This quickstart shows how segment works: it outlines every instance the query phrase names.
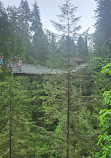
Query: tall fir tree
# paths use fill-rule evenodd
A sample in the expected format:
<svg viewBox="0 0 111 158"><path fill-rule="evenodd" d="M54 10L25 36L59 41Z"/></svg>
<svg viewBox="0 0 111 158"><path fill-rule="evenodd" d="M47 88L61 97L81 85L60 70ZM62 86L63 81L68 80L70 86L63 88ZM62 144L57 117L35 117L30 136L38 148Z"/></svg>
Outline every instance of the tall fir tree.
<svg viewBox="0 0 111 158"><path fill-rule="evenodd" d="M31 13L31 23L32 21L31 30L35 33L33 34L38 33L40 33L38 32L42 30L42 25L40 15L39 8L37 4L37 2L35 2L33 6L33 9Z"/></svg>
<svg viewBox="0 0 111 158"><path fill-rule="evenodd" d="M18 10L18 23L20 31L21 32L19 32L21 36L22 34L22 38L23 37L27 35L30 35L30 24L29 26L30 20L30 11L29 6L27 0L21 0Z"/></svg>
<svg viewBox="0 0 111 158"><path fill-rule="evenodd" d="M22 157L20 158L27 157L31 157L29 156L33 151L33 146L31 140L30 142L31 133L30 128L31 122L31 118L29 114L27 108L28 110L27 101L27 92L22 85L21 91L19 88L21 87L20 82L19 80L14 80L12 76L9 76L9 77L5 79L5 84L2 85L0 91L0 98L1 102L0 107L0 125L1 123L0 130L0 141L1 139L0 146L0 155L4 157L5 158L9 157L11 158Z"/></svg>
<svg viewBox="0 0 111 158"><path fill-rule="evenodd" d="M12 60L15 62L17 62L13 60L15 60L15 56L23 54L23 43L22 43L20 35L18 31L19 30L18 21L18 10L15 6L11 7L11 6L7 8L8 18L11 25L11 31L10 42L11 40L10 45L11 50L10 48L11 61Z"/></svg>
<svg viewBox="0 0 111 158"><path fill-rule="evenodd" d="M32 24L31 25L31 29L34 34L32 38L32 42L34 49L34 58L36 58L41 64L45 63L48 57L48 52L49 52L48 48L49 46L48 41L45 34L44 33L42 26L41 20L40 17L39 8L36 2L35 2L33 6L33 9L31 13L31 20Z"/></svg>
<svg viewBox="0 0 111 158"><path fill-rule="evenodd" d="M1 55L3 55L5 60L4 64L5 63L6 65L6 62L10 55L9 52L10 37L11 35L11 26L9 21L8 20L8 16L6 10L3 6L2 2L0 0L0 39L1 43L0 41L1 44L0 45Z"/></svg>
<svg viewBox="0 0 111 158"><path fill-rule="evenodd" d="M95 12L96 12L96 17L97 21L95 25L96 27L96 31L97 35L101 38L102 42L103 40L107 46L111 47L111 30L110 32L111 28L111 1L109 0L96 0L97 4L97 8Z"/></svg>
<svg viewBox="0 0 111 158"><path fill-rule="evenodd" d="M18 26L19 30L18 28L19 35L20 35L24 50L24 54L22 56L23 59L21 60L23 60L27 63L31 63L32 62L31 55L32 51L33 53L33 49L31 43L32 37L30 28L31 18L31 14L28 2L27 0L22 0L18 8L18 14L17 12L18 16L17 18L18 24Z"/></svg>
<svg viewBox="0 0 111 158"><path fill-rule="evenodd" d="M70 45L69 40L70 42L70 37L73 37L74 38L77 31L78 30L80 29L80 26L77 25L77 23L80 18L81 17L77 17L75 16L75 12L77 8L78 7L74 7L70 2L70 0L66 0L64 4L61 6L60 7L61 14L59 15L58 16L60 20L60 23L52 21L53 24L57 30L63 33L67 38L67 65L68 69L67 78L67 119L66 123L67 121L66 136L66 158L69 158L70 156L69 150L70 142L70 109L71 103L70 99L71 99L70 93L71 89L70 78L70 70L69 72L70 64L70 58L71 54L70 49Z"/></svg>

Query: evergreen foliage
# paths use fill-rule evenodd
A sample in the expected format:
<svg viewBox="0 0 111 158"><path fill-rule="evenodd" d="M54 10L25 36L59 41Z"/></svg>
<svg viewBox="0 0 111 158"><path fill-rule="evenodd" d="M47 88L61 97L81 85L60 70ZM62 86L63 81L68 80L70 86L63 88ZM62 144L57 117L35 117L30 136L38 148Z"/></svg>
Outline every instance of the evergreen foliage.
<svg viewBox="0 0 111 158"><path fill-rule="evenodd" d="M87 37L86 35L84 39L82 36L80 36L77 41L77 44L78 56L79 57L83 59L86 57L88 57L88 52L87 41Z"/></svg>
<svg viewBox="0 0 111 158"><path fill-rule="evenodd" d="M44 30L41 20L40 11L37 2L34 3L32 10L29 8L28 1L22 0L18 8L10 6L6 9L0 0L0 56L4 56L4 66L0 65L0 157L5 158L11 157L16 158L44 158L66 158L66 152L69 152L69 158L111 158L111 111L110 107L111 103L111 86L110 82L111 68L110 25L110 0L97 0L96 19L96 31L93 37L92 49L88 51L88 30L77 37L77 33L80 28L77 24L80 18L75 16L75 14L77 7L73 7L69 0L64 1L67 2L60 7L61 15L57 16L60 18L60 23L52 21L57 30L62 32L61 38L48 30ZM85 69L74 72L70 72L70 68L68 68L68 74L53 75L21 76L13 76L10 68L5 67L8 61L9 60L17 63L17 56L22 58L22 62L46 65L52 68L58 67L65 68L67 67L67 63L75 66L74 61L76 57L82 58L83 62L89 60L89 66ZM68 91L70 94L69 99L69 105L67 106ZM69 90L67 84L67 79L71 80L69 81ZM68 121L68 116L70 116Z"/></svg>
<svg viewBox="0 0 111 158"><path fill-rule="evenodd" d="M17 82L10 76L9 78L5 80L4 84L1 85L0 92L1 95L0 96L1 103L0 110L0 125L1 123L0 130L0 141L1 139L0 146L0 155L4 157L9 157L9 155L12 157L28 157L28 153L32 150L31 147L32 146L30 140L29 142L30 132L30 127L31 125L30 120L31 120L30 116L27 112L28 107L27 106L28 99L27 98L26 94L26 90L22 89L22 88L19 82Z"/></svg>
<svg viewBox="0 0 111 158"><path fill-rule="evenodd" d="M111 48L110 46L111 38L111 32L110 34L111 26L111 19L110 21L111 17L111 10L110 12L111 8L111 1L109 0L96 0L97 4L96 15L97 20L96 25L96 30L97 34L101 39L101 40L105 42L105 44Z"/></svg>

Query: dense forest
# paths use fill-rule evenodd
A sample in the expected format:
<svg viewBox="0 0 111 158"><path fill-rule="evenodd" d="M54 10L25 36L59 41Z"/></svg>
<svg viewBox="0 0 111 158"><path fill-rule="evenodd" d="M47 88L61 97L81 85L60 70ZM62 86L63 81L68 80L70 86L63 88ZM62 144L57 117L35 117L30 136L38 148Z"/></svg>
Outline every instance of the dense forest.
<svg viewBox="0 0 111 158"><path fill-rule="evenodd" d="M110 0L96 0L96 4L95 17L96 21L95 26L95 31L93 34L89 34L88 29L84 32L80 34L79 31L82 27L77 23L82 19L76 16L77 11L77 7L73 5L70 0L64 0L64 4L59 7L60 11L60 15L57 15L58 19L58 22L51 20L51 21L58 33L58 35L44 28L41 21L40 10L36 1L32 6L31 10L27 0L21 0L19 7L11 6L5 7L3 3L0 0L0 60L3 59L3 64L0 62L0 158L111 158L111 83L111 12L111 4ZM14 75L11 69L8 65L8 61L17 62L21 57L22 62L27 64L40 65L47 67L65 69L66 73L51 75L42 75L38 74L34 75ZM80 65L87 62L88 66L75 72L71 71L71 70L76 68L78 64Z"/></svg>

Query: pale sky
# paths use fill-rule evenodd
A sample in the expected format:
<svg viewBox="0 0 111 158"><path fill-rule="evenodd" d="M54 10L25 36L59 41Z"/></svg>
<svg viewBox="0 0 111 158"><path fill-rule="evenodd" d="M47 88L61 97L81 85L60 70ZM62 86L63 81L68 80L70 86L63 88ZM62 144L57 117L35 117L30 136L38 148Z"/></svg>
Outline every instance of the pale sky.
<svg viewBox="0 0 111 158"><path fill-rule="evenodd" d="M90 27L90 29L89 33L95 32L94 31L94 23L95 25L94 11L96 8L96 4L95 0L71 0L71 2L74 6L78 6L77 11L75 14L77 17L80 16L81 16L79 24L83 27L82 28L81 33ZM40 10L41 21L43 25L43 28L48 29L53 32L55 32L55 29L51 23L50 20L58 21L58 19L56 15L59 15L60 13L60 11L58 5L62 5L65 1L66 0L37 0L37 3ZM17 6L19 5L21 0L2 0L4 5L6 6L11 5L11 6L13 5ZM33 3L34 5L35 0L27 0L29 4L29 7L32 8Z"/></svg>

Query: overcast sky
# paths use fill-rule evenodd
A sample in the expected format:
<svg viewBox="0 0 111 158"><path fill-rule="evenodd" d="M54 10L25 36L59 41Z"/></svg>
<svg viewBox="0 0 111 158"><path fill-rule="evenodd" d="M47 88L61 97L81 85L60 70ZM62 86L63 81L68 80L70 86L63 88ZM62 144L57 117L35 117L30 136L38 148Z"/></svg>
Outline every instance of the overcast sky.
<svg viewBox="0 0 111 158"><path fill-rule="evenodd" d="M78 8L76 14L77 16L81 16L80 22L79 23L82 27L81 33L89 27L90 27L90 33L94 31L95 18L94 17L94 10L96 9L96 5L95 0L71 0L71 2L74 6L78 6ZM38 4L40 10L41 20L44 28L51 30L49 31L54 31L54 28L50 21L51 20L57 21L57 16L60 13L58 5L62 5L65 1L66 0L37 0L37 4ZM21 0L2 0L5 6L12 5L18 6L19 5ZM27 0L29 4L30 9L36 0Z"/></svg>

